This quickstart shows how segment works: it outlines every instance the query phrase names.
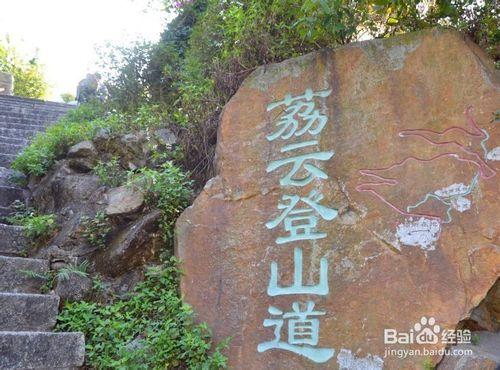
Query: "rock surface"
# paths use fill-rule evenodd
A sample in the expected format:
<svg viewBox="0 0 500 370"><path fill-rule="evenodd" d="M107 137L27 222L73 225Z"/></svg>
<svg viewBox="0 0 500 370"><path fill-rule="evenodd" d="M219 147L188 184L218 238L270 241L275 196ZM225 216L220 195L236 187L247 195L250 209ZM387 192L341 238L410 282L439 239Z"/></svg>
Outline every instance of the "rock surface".
<svg viewBox="0 0 500 370"><path fill-rule="evenodd" d="M0 292L23 293L40 293L41 288L46 282L45 276L48 277L49 267L49 262L44 260L14 257L8 257L0 256ZM36 274L36 276L31 276L26 273L31 272Z"/></svg>
<svg viewBox="0 0 500 370"><path fill-rule="evenodd" d="M18 256L26 252L29 245L29 242L25 236L24 228L20 226L5 225L0 223L0 255L7 255Z"/></svg>
<svg viewBox="0 0 500 370"><path fill-rule="evenodd" d="M500 366L500 333L484 332L476 332L478 343L475 345L471 344L455 346L451 348L458 354L451 356L446 356L437 368L440 370L497 370ZM469 353L465 354L467 350Z"/></svg>
<svg viewBox="0 0 500 370"><path fill-rule="evenodd" d="M0 331L49 331L55 326L58 312L59 301L59 297L54 295L27 294L17 293L0 293Z"/></svg>
<svg viewBox="0 0 500 370"><path fill-rule="evenodd" d="M86 299L90 295L92 288L92 281L89 277L76 274L70 273L68 279L64 278L58 277L55 288L54 292L61 298L62 302L71 301L80 301Z"/></svg>
<svg viewBox="0 0 500 370"><path fill-rule="evenodd" d="M94 145L91 141L83 141L74 145L68 150L68 154L67 156L71 158L76 158L95 157L99 154L98 153Z"/></svg>
<svg viewBox="0 0 500 370"><path fill-rule="evenodd" d="M118 276L131 270L135 267L141 266L154 261L163 245L162 238L158 228L158 224L161 214L160 210L154 210L131 224L116 235L109 245L96 260L96 265L99 271L106 271L106 275Z"/></svg>
<svg viewBox="0 0 500 370"><path fill-rule="evenodd" d="M77 368L83 365L85 353L84 337L82 333L59 333L37 332L0 332L0 368L5 370L10 369L64 369ZM22 347L23 351L19 351Z"/></svg>
<svg viewBox="0 0 500 370"><path fill-rule="evenodd" d="M176 253L183 261L182 295L213 331L216 340L233 337L228 351L230 368L269 369L355 368L420 369L425 357L412 356L402 359L390 355L384 358L385 349L444 349L445 342L384 345L384 329L395 329L398 333L428 330L452 330L481 302L499 275L500 255L497 244L500 227L498 212L499 163L487 154L500 145L499 126L490 117L500 106L499 76L481 50L455 32L432 30L388 39L356 43L330 51L322 51L255 70L225 107L219 132L217 152L218 176L210 181L194 203L178 220ZM430 358L435 364L442 358L438 353Z"/></svg>
<svg viewBox="0 0 500 370"><path fill-rule="evenodd" d="M140 210L144 203L144 198L143 194L139 191L131 187L125 186L121 186L121 187L110 189L107 194L108 198L108 205L106 209L106 214L110 216L126 215L137 212Z"/></svg>

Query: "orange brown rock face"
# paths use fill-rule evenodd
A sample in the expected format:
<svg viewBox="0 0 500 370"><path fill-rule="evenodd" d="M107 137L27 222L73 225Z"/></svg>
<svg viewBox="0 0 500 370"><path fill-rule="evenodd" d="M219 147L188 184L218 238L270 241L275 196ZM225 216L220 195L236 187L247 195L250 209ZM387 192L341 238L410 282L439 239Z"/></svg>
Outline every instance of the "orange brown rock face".
<svg viewBox="0 0 500 370"><path fill-rule="evenodd" d="M176 253L183 261L182 293L202 320L212 327L216 341L232 336L228 355L231 369L283 369L346 368L365 365L369 368L405 369L420 368L428 357L435 363L442 356L384 357L386 349L443 349L446 343L385 344L384 329L409 332L424 316L430 329L451 330L477 306L497 279L500 271L498 198L500 128L491 115L500 108L499 75L480 50L455 32L433 30L389 39L357 43L331 51L323 51L260 68L250 76L226 106L220 127L217 154L218 174L178 220ZM326 273L326 282L321 283L321 265ZM271 268L275 262L276 274L273 282Z"/></svg>

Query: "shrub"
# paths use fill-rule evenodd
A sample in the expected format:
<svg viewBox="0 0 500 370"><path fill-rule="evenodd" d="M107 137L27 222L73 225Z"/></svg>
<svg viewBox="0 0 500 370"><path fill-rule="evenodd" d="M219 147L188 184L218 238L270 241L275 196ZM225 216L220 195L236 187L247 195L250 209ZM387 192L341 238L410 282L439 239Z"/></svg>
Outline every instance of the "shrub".
<svg viewBox="0 0 500 370"><path fill-rule="evenodd" d="M57 227L55 214L39 215L34 208L27 208L20 202L16 202L14 206L16 210L13 215L6 218L8 222L14 225L23 226L25 235L34 242L37 241L46 239L51 236Z"/></svg>
<svg viewBox="0 0 500 370"><path fill-rule="evenodd" d="M82 105L75 109L70 111L55 124L48 127L46 131L37 135L28 147L16 157L12 165L13 168L26 174L41 176L47 172L57 159L64 157L70 147L78 142L92 139L99 130L104 130L111 135L121 134L135 130L155 128L164 125L164 117L158 106L153 105L140 107L135 113L122 113L114 111L109 113L105 113L106 107L97 102Z"/></svg>
<svg viewBox="0 0 500 370"><path fill-rule="evenodd" d="M170 162L166 162L158 169L142 168L136 173L131 174L129 180L129 184L144 192L145 198L148 205L160 209L162 213L160 224L161 229L164 233L164 240L169 243L172 243L173 235L173 227L177 218L180 214L189 204L192 193L191 189L192 183L181 169Z"/></svg>
<svg viewBox="0 0 500 370"><path fill-rule="evenodd" d="M120 165L118 157L113 157L111 160L103 162L104 161L99 161L97 165L93 169L93 173L98 176L102 184L111 187L117 187L122 185L126 182L127 178L127 173Z"/></svg>
<svg viewBox="0 0 500 370"><path fill-rule="evenodd" d="M111 225L105 212L99 211L92 219L86 216L82 217L81 221L81 225L83 230L82 235L86 238L90 245L102 249L104 249L106 245L106 239L111 229Z"/></svg>
<svg viewBox="0 0 500 370"><path fill-rule="evenodd" d="M92 124L92 120L97 118L102 113L99 106L95 105L83 105L74 110L70 111L55 124L48 127L44 133L39 133L33 140L29 146L24 149L16 158L11 167L26 174L32 174L38 176L44 175L55 161L57 159L66 153L69 147L81 141L91 139L96 127Z"/></svg>
<svg viewBox="0 0 500 370"><path fill-rule="evenodd" d="M85 334L87 365L101 369L164 369L169 368L214 369L226 367L226 359L220 352L227 342L222 343L214 348L209 330L205 324L194 325L192 309L182 302L178 292L179 274L176 259L171 259L162 267L150 268L146 274L146 280L136 286L128 299L116 301L109 305L85 302L67 303L59 316L56 331L80 331Z"/></svg>

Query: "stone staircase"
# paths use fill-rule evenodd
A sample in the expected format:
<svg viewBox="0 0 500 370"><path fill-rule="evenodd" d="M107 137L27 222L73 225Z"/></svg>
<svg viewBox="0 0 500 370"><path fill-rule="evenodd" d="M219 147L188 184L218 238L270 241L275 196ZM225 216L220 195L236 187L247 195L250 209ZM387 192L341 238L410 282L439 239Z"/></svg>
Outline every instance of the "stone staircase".
<svg viewBox="0 0 500 370"><path fill-rule="evenodd" d="M31 138L39 132L44 131L47 126L55 122L70 109L74 108L74 106L66 104L17 97L5 95L0 95L0 167L8 167L15 157L27 144Z"/></svg>
<svg viewBox="0 0 500 370"><path fill-rule="evenodd" d="M3 224L0 219L0 369L74 369L83 365L85 352L84 337L82 333L54 333L50 331L55 327L60 301L58 295L48 294L39 294L46 280L35 276L46 274L49 270L49 261L24 257L27 243L22 227ZM10 171L0 168L0 211L7 215L11 201L18 199L25 199L23 190L8 182L7 177ZM22 271L31 271L37 274L27 274Z"/></svg>

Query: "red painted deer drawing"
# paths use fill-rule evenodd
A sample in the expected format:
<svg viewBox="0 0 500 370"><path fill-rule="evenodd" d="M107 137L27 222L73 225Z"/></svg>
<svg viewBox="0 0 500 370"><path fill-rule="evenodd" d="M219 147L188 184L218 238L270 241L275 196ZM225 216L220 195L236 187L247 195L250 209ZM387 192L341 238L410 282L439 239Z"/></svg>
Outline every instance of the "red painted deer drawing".
<svg viewBox="0 0 500 370"><path fill-rule="evenodd" d="M487 181L496 176L497 172L492 163L500 160L500 147L489 150L490 133L479 126L472 116L472 107L465 110L466 127L452 126L442 131L437 131L426 129L406 129L399 132L399 136L403 138L418 139L426 144L434 147L436 154L425 158L409 156L397 162L384 167L359 169L363 181L356 187L357 191L369 193L405 218L404 222L398 225L395 231L395 235L399 243L409 246L417 246L424 250L434 250L443 226L453 221L454 212L465 212L471 208L471 194L481 181ZM430 178L422 185L416 186L415 176ZM440 176L440 172L446 169L452 170L454 175ZM417 199L410 196L406 190L410 186ZM498 113L492 122L498 123ZM449 182L450 177L455 178L453 182ZM448 183L442 183L447 179Z"/></svg>

